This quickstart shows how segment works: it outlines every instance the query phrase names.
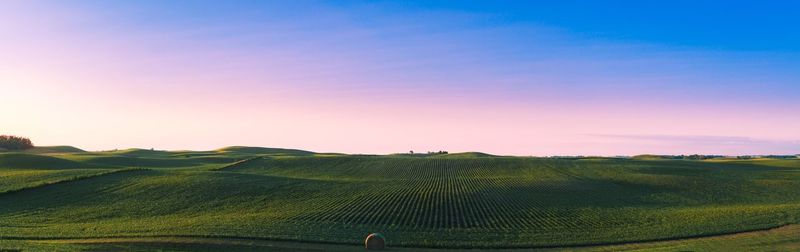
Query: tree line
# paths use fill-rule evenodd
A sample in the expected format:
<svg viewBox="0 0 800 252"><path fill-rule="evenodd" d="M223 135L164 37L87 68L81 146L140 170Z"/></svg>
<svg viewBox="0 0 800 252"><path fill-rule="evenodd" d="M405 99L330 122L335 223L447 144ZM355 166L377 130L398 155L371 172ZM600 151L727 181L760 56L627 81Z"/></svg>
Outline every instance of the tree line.
<svg viewBox="0 0 800 252"><path fill-rule="evenodd" d="M22 150L29 149L34 147L30 139L23 137L14 136L8 135L0 135L0 149L11 150Z"/></svg>

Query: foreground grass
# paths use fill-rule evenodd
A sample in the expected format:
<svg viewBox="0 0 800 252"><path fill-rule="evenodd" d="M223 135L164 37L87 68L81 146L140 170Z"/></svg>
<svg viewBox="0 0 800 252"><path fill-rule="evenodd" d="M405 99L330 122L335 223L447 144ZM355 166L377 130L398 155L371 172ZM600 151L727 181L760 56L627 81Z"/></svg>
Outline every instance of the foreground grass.
<svg viewBox="0 0 800 252"><path fill-rule="evenodd" d="M196 240L204 246L213 241L224 247L245 248L262 245L240 243L293 244L298 241L318 245L351 248L370 232L383 232L392 247L476 248L555 248L701 237L764 229L799 223L800 217L800 160L704 161L607 159L561 159L501 157L487 155L369 156L312 153L294 150L238 147L206 152L173 152L138 150L36 154L0 154L0 188L12 188L0 193L0 237L5 247L23 246L29 249L88 249L108 250L120 245L122 250L186 245L162 239ZM704 241L712 246L730 245L739 247L757 243L796 246L796 241L782 238L783 232L797 234L796 226L790 226L767 239L743 238L742 243ZM678 250L684 245L691 249L701 245L687 241L677 244L659 246ZM76 240L93 241L105 241L89 244L74 244ZM634 245L625 245L613 250L636 249Z"/></svg>
<svg viewBox="0 0 800 252"><path fill-rule="evenodd" d="M138 237L134 238L101 238L46 240L0 240L0 249L34 251L197 251L350 251L363 251L363 247L356 245L342 245L262 240L183 237ZM503 251L507 252L518 251L795 251L800 250L800 225L789 225L762 231L757 231L707 237L654 242L631 243L619 245L579 247L565 247L534 249L500 249L470 250L475 252L486 251ZM443 252L457 250L441 249L411 248L394 247L388 251L420 251Z"/></svg>

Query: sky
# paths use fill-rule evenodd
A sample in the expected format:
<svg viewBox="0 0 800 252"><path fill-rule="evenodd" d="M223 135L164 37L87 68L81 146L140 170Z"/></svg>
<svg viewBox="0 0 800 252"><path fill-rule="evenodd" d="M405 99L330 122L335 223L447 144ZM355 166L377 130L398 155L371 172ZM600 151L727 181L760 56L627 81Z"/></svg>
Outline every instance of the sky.
<svg viewBox="0 0 800 252"><path fill-rule="evenodd" d="M7 0L0 2L0 133L27 136L37 145L70 145L89 150L123 149L132 147L177 150L207 150L236 145L296 148L321 152L386 153L440 151L479 151L497 154L546 156L561 155L710 154L731 155L800 153L800 28L800 4L793 1L392 1L39 1Z"/></svg>

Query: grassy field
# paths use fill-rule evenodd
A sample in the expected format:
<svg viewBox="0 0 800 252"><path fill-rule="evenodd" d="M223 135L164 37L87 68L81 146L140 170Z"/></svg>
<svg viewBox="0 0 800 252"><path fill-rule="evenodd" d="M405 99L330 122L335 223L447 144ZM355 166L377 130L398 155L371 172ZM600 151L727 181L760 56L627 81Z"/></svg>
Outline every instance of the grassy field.
<svg viewBox="0 0 800 252"><path fill-rule="evenodd" d="M92 238L68 239L12 240L0 240L0 248L47 252L58 251L182 251L336 251L342 252L349 251L365 251L361 245L332 244L268 240L264 239L177 237L127 237L125 238ZM629 243L618 245L608 245L573 247L539 248L485 249L469 249L474 252L573 251L579 252L586 251L768 251L800 251L800 225L788 225L773 229L699 238L679 239L656 242ZM391 247L386 250L393 251L447 252L462 251L458 249L436 248L417 248Z"/></svg>
<svg viewBox="0 0 800 252"><path fill-rule="evenodd" d="M190 244L202 244L208 248L245 249L259 246L310 250L330 248L353 249L369 232L385 233L389 247L438 248L517 248L615 250L657 249L674 250L741 247L766 248L783 244L787 248L798 248L798 242L800 215L800 159L711 160L703 161L653 159L500 157L477 153L430 155L360 155L320 154L296 150L246 147L231 147L213 151L156 151L136 149L104 152L86 152L65 146L35 149L21 153L0 153L0 249L63 250L148 250L160 247L193 250ZM761 235L721 235L774 228Z"/></svg>

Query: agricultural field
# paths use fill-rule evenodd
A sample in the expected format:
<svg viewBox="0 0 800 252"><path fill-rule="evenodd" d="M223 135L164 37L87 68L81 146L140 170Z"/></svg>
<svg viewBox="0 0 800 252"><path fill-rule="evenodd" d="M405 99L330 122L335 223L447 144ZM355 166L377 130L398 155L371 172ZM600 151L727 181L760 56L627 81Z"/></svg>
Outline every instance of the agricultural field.
<svg viewBox="0 0 800 252"><path fill-rule="evenodd" d="M356 250L368 233L383 232L390 248L435 250L465 248L494 249L599 250L723 250L733 245L758 250L780 245L787 250L800 247L800 182L800 159L704 160L630 159L624 158L546 158L495 156L479 153L420 155L349 155L274 148L230 147L212 151L161 151L136 149L102 152L88 152L66 147L50 147L21 152L0 153L0 249L52 250L147 250L163 247L185 250L211 249L284 248L291 250Z"/></svg>

